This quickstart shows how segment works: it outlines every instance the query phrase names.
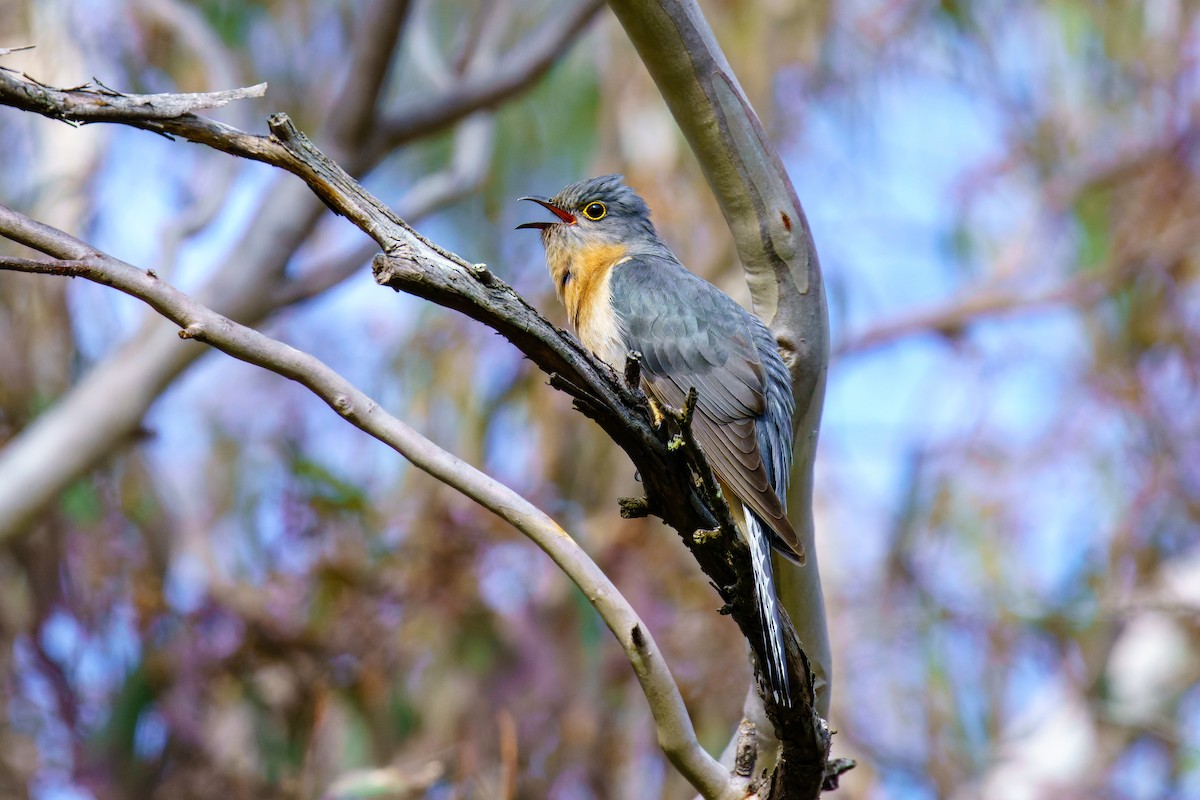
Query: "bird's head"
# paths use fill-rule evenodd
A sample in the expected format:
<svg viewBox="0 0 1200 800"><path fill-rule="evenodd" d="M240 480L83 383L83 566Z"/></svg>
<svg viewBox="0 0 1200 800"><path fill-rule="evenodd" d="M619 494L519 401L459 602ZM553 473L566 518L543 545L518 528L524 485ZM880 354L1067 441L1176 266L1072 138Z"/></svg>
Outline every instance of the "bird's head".
<svg viewBox="0 0 1200 800"><path fill-rule="evenodd" d="M624 183L621 175L606 175L585 180L568 185L551 198L525 197L520 199L536 202L552 213L556 219L548 222L530 222L517 226L522 229L538 229L548 252L555 250L587 249L602 246L621 245L631 251L659 245L648 207L641 197Z"/></svg>

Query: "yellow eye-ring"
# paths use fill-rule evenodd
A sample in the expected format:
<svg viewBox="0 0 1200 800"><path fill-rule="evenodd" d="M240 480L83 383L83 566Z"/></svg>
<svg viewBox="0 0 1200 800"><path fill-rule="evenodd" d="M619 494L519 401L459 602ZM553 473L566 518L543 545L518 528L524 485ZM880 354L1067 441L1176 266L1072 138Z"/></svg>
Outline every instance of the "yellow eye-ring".
<svg viewBox="0 0 1200 800"><path fill-rule="evenodd" d="M606 206L601 201L592 201L584 207L582 214L590 220L597 221L603 218L607 212Z"/></svg>

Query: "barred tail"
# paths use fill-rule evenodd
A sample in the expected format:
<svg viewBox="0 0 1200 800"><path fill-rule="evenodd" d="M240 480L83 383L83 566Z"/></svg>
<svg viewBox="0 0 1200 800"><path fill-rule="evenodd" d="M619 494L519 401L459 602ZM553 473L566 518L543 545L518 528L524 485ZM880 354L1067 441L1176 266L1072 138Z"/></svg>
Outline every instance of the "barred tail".
<svg viewBox="0 0 1200 800"><path fill-rule="evenodd" d="M745 516L747 539L750 550L758 609L764 634L765 672L776 703L791 707L791 695L787 669L786 652L779 602L776 594L771 556L770 529L748 510Z"/></svg>

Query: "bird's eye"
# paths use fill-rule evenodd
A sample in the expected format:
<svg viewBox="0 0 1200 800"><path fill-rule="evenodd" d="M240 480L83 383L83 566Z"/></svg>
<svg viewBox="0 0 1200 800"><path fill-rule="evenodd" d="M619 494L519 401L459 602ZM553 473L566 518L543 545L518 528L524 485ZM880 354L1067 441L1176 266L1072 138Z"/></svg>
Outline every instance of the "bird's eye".
<svg viewBox="0 0 1200 800"><path fill-rule="evenodd" d="M590 220L597 221L603 218L607 212L606 206L602 202L594 201L585 206L583 210L583 215Z"/></svg>

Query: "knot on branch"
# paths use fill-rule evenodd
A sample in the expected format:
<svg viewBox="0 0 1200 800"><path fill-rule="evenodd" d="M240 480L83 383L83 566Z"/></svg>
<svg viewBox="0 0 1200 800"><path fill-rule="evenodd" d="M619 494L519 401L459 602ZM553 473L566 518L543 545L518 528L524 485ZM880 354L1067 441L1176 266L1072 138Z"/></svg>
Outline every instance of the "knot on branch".
<svg viewBox="0 0 1200 800"><path fill-rule="evenodd" d="M334 397L331 404L337 413L342 416L348 418L352 418L355 414L355 409L353 399L348 395L343 393Z"/></svg>
<svg viewBox="0 0 1200 800"><path fill-rule="evenodd" d="M268 116L268 128L273 136L282 143L287 144L296 142L310 144L307 138L295 125L288 114L282 112L278 112Z"/></svg>
<svg viewBox="0 0 1200 800"><path fill-rule="evenodd" d="M478 263L470 265L470 272L480 283L486 286L491 286L495 281L495 277L484 263Z"/></svg>
<svg viewBox="0 0 1200 800"><path fill-rule="evenodd" d="M648 498L642 497L623 497L618 499L618 503L620 508L620 516L625 519L634 519L647 517L653 513L653 507Z"/></svg>
<svg viewBox="0 0 1200 800"><path fill-rule="evenodd" d="M754 722L744 718L739 725L736 735L736 753L733 773L739 777L748 778L753 774L757 756L757 727Z"/></svg>
<svg viewBox="0 0 1200 800"><path fill-rule="evenodd" d="M634 646L635 647L640 650L644 649L646 645L646 637L642 630L640 625L634 625L631 631L631 641Z"/></svg>
<svg viewBox="0 0 1200 800"><path fill-rule="evenodd" d="M624 369L624 378L627 388L639 395L642 391L641 386L641 363L643 356L641 352L632 350L627 353Z"/></svg>
<svg viewBox="0 0 1200 800"><path fill-rule="evenodd" d="M822 783L822 791L827 792L836 790L839 786L840 776L857 766L857 762L853 759L847 758L836 758L826 761Z"/></svg>
<svg viewBox="0 0 1200 800"><path fill-rule="evenodd" d="M396 276L396 274L392 266L392 259L383 253L377 253L372 260L372 274L377 284L383 286L390 286ZM399 287L393 286L394 291L402 291Z"/></svg>
<svg viewBox="0 0 1200 800"><path fill-rule="evenodd" d="M551 372L548 381L550 386L569 395L572 399L575 408L590 418L596 419L596 414L607 407L603 402L578 385L567 379L561 373Z"/></svg>

